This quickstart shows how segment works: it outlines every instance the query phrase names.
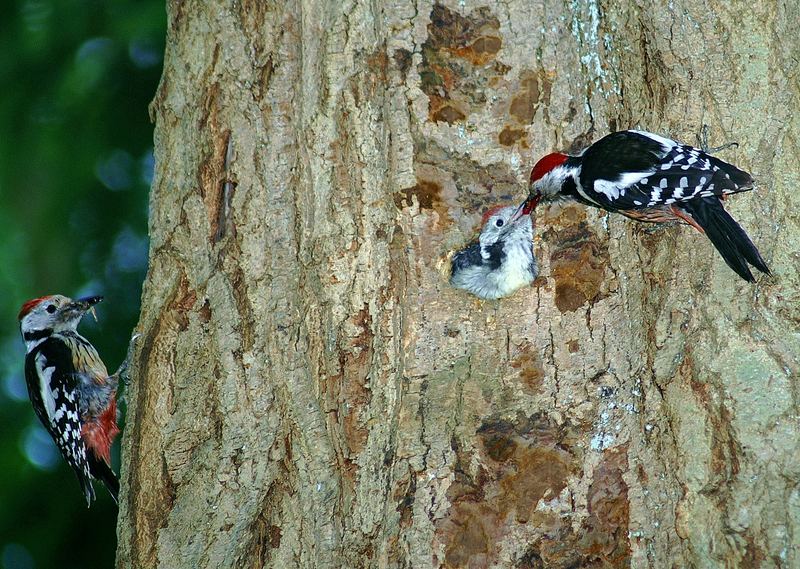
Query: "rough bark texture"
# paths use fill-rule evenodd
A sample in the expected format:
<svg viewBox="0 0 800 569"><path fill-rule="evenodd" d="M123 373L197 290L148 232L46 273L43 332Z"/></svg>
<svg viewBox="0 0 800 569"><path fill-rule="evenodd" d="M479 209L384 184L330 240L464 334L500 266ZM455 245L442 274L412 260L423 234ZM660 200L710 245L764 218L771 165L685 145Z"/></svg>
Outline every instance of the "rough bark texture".
<svg viewBox="0 0 800 569"><path fill-rule="evenodd" d="M703 0L442 2L206 1L171 2L164 76L155 101L157 172L151 199L151 249L123 457L118 568L261 567L788 567L800 565L800 361L800 258L798 3ZM481 302L448 286L439 272L442 256L471 237L484 206L522 198L530 165L544 152L584 145L611 130L639 126L693 143L702 123L710 124L713 145L736 139L741 146L721 155L755 174L760 189L728 200L730 210L757 243L775 274L752 286L736 278L702 236L683 226L650 232L648 226L575 206L540 208L535 249L543 271L534 286L500 302Z"/></svg>

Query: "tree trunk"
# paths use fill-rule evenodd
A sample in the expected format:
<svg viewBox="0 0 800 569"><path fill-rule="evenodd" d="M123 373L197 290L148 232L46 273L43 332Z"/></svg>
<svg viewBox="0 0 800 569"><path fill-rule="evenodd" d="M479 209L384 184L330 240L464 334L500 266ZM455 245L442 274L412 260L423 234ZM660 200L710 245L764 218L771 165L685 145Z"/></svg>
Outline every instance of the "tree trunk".
<svg viewBox="0 0 800 569"><path fill-rule="evenodd" d="M797 2L652 1L492 2L279 2L172 1L164 75L153 105L157 166L151 199L151 249L123 450L118 559L119 568L398 567L796 567L800 562L800 413L798 409L800 177ZM535 250L543 271L534 285L505 300L482 302L449 286L440 271L445 254L469 240L486 206L523 199L529 167L546 151L580 147L610 131L638 126L692 143L703 123L711 125L711 144L741 143L721 156L754 173L760 188L725 202L764 254L774 273L753 286L735 277L704 237L684 226L660 230L573 204L538 209Z"/></svg>

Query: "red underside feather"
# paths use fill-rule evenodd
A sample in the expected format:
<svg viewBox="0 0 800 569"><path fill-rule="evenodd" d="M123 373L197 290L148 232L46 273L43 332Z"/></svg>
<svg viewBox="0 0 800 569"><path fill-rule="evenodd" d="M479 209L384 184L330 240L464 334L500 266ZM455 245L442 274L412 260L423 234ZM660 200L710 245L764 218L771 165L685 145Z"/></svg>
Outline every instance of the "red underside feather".
<svg viewBox="0 0 800 569"><path fill-rule="evenodd" d="M115 437L120 431L116 423L116 417L117 411L115 399L112 398L111 402L106 410L96 419L89 422L85 423L82 429L82 436L86 445L97 457L102 458L110 467L110 448Z"/></svg>

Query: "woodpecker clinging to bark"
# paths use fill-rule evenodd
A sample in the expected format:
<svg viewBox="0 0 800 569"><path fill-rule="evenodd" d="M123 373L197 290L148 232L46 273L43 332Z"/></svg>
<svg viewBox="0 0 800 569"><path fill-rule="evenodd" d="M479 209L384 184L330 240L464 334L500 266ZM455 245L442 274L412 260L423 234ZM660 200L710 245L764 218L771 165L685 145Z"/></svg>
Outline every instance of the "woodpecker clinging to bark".
<svg viewBox="0 0 800 569"><path fill-rule="evenodd" d="M769 270L757 249L745 232L723 207L722 200L726 195L753 189L753 179L749 174L699 149L648 132L631 130L612 133L590 146L577 156L555 153L547 155L537 162L531 173L529 203L535 207L539 200L569 198L588 205L623 214L633 219L651 222L682 221L706 234L728 265L746 281L754 281L748 263L767 275Z"/></svg>
<svg viewBox="0 0 800 569"><path fill-rule="evenodd" d="M119 481L110 467L110 448L118 432L116 395L119 379L126 371L127 359L115 374L109 375L96 350L76 329L83 316L103 299L97 296L74 300L58 294L35 299L24 303L18 316L22 335L26 344L25 373L28 392L36 414L56 444L64 458L76 473L89 506L95 497L91 478L100 479L116 501L118 497Z"/></svg>
<svg viewBox="0 0 800 569"><path fill-rule="evenodd" d="M519 207L513 206L499 206L491 209L484 214L480 235L478 241L459 251L452 257L450 283L455 287L464 289L484 299L496 299L508 296L520 288L529 284L535 279L538 273L538 267L532 249L533 226L530 215L532 206L526 203Z"/></svg>

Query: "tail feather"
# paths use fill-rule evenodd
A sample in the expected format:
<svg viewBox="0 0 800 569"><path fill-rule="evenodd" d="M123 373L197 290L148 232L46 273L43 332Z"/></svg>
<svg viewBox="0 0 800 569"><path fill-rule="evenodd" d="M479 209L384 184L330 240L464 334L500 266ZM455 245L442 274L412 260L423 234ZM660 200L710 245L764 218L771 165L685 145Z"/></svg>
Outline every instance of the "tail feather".
<svg viewBox="0 0 800 569"><path fill-rule="evenodd" d="M700 199L690 200L681 204L683 209L702 227L706 234L725 261L735 272L745 280L751 282L755 281L747 263L752 265L764 274L771 274L759 252L746 233L724 208L720 200L716 196Z"/></svg>
<svg viewBox="0 0 800 569"><path fill-rule="evenodd" d="M76 473L87 502L87 507L90 507L95 498L95 493L92 484L91 477L87 476L82 472L76 470Z"/></svg>
<svg viewBox="0 0 800 569"><path fill-rule="evenodd" d="M719 222L724 225L731 240L737 247L748 263L756 268L761 272L769 275L770 271L755 245L743 229L730 215L723 207L720 202L719 209L721 213L718 217Z"/></svg>
<svg viewBox="0 0 800 569"><path fill-rule="evenodd" d="M118 503L119 485L119 480L108 464L104 461L93 456L89 456L89 460L90 468L92 476L102 482L113 498L116 503Z"/></svg>

